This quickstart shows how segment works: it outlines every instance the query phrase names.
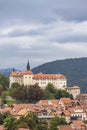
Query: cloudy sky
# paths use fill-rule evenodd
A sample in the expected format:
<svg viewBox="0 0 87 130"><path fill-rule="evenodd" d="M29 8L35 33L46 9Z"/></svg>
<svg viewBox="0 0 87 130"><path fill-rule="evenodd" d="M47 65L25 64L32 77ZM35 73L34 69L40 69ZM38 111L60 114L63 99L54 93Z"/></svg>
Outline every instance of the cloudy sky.
<svg viewBox="0 0 87 130"><path fill-rule="evenodd" d="M46 62L62 59L80 57L86 57L87 55L87 0L0 0L0 69L4 68L13 67L20 69L25 69L27 62L29 58L31 68L35 67Z"/></svg>

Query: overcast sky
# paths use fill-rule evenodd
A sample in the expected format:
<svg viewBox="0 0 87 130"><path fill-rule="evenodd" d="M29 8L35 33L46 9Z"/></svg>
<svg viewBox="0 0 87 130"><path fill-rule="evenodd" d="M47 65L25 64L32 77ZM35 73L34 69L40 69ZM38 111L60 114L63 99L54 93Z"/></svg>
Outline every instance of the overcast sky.
<svg viewBox="0 0 87 130"><path fill-rule="evenodd" d="M29 58L31 68L35 67L46 62L52 61L60 59L73 58L82 57L86 57L87 55L87 0L0 0L0 69L13 67L24 70L27 62Z"/></svg>

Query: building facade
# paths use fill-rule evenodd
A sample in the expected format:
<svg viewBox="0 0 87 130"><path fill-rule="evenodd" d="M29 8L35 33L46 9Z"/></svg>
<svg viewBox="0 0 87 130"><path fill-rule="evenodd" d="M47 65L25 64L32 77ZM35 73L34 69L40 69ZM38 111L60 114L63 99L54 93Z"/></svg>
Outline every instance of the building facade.
<svg viewBox="0 0 87 130"><path fill-rule="evenodd" d="M11 72L9 80L10 80L10 88L12 84L15 83L20 83L18 84L26 86L31 85L33 85L37 83L42 89L45 89L48 84L48 83L52 83L56 89L62 89L62 90L66 88L67 86L67 78L62 74L45 74L41 73L41 72L37 74L33 74L33 73L30 69L29 62L27 65L27 70L23 72L19 72L13 71Z"/></svg>
<svg viewBox="0 0 87 130"><path fill-rule="evenodd" d="M66 91L73 95L74 100L77 96L78 95L80 94L80 87L78 86L74 86L72 87L68 87L67 86Z"/></svg>

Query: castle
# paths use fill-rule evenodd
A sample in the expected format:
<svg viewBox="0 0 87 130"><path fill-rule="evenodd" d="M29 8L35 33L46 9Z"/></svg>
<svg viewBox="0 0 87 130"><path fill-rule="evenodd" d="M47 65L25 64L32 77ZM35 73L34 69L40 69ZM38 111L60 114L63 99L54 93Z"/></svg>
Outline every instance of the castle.
<svg viewBox="0 0 87 130"><path fill-rule="evenodd" d="M52 83L56 89L65 89L67 85L67 79L64 75L60 74L45 74L41 73L41 72L37 74L32 74L34 73L30 70L30 66L28 61L27 66L27 67L26 71L22 72L18 72L18 71L16 72L13 68L13 70L10 75L10 79L9 77L10 81L10 88L11 86L14 82L21 84L19 85L22 85L23 83L24 86L33 85L36 83L43 89L45 89L48 84L48 83Z"/></svg>
<svg viewBox="0 0 87 130"><path fill-rule="evenodd" d="M67 80L66 76L65 76L62 74L45 74L41 73L41 72L37 74L32 74L34 73L30 70L30 66L28 61L27 65L27 67L26 71L22 72L17 71L17 73L13 68L13 71L11 73L9 78L10 82L10 87L11 87L13 83L19 83L21 85L27 86L36 84L36 83L43 89L45 89L48 84L49 83L53 84L53 86L57 89L65 90L71 94L72 94L75 99L77 95L80 94L80 88L79 86L67 87Z"/></svg>

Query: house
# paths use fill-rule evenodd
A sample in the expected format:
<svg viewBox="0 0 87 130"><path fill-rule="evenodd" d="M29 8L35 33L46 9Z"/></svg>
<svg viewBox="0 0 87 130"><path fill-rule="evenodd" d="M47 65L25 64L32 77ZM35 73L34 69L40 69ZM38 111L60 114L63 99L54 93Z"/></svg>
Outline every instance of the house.
<svg viewBox="0 0 87 130"><path fill-rule="evenodd" d="M86 118L86 112L80 107L76 106L73 110L71 114L71 118L73 119L74 118L82 120L85 120Z"/></svg>
<svg viewBox="0 0 87 130"><path fill-rule="evenodd" d="M76 130L74 129L69 125L59 125L58 128L60 130Z"/></svg>
<svg viewBox="0 0 87 130"><path fill-rule="evenodd" d="M63 110L62 115L61 113L62 117L64 117L66 119L67 123L70 123L71 119L71 114L69 110Z"/></svg>
<svg viewBox="0 0 87 130"><path fill-rule="evenodd" d="M71 122L73 123L71 125L73 129L78 130L86 130L86 126L84 122L80 120L76 120Z"/></svg>
<svg viewBox="0 0 87 130"><path fill-rule="evenodd" d="M74 99L78 96L77 95L81 94L80 93L80 87L78 86L75 86L71 87L67 87L66 90L68 93L72 94Z"/></svg>
<svg viewBox="0 0 87 130"><path fill-rule="evenodd" d="M22 116L26 116L28 113L33 112L37 114L41 111L39 107L34 104L14 104L10 107L8 107L0 109L0 113L5 114L3 113L9 112L15 117L18 119Z"/></svg>
<svg viewBox="0 0 87 130"><path fill-rule="evenodd" d="M57 116L61 116L62 110L61 112L61 107L59 103L59 100L41 100L37 102L36 105L37 106L42 110L38 113L38 116L39 120L46 119L48 121L53 117Z"/></svg>
<svg viewBox="0 0 87 130"><path fill-rule="evenodd" d="M72 100L69 98L60 98L59 103L60 104L62 109L64 110L69 107L72 107L74 103L73 100Z"/></svg>

